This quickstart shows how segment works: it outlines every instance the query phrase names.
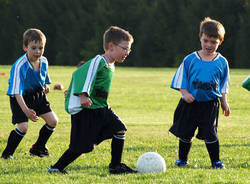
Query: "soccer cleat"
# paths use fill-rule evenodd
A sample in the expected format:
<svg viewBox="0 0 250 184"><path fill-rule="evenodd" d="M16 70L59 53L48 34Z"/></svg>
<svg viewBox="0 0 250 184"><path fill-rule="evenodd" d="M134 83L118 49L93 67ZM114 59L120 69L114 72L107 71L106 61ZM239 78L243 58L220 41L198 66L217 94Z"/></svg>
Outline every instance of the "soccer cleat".
<svg viewBox="0 0 250 184"><path fill-rule="evenodd" d="M32 146L29 151L31 156L32 155L33 155L41 157L49 156L48 149L46 146L43 148L35 147L37 146L33 145Z"/></svg>
<svg viewBox="0 0 250 184"><path fill-rule="evenodd" d="M117 165L113 167L113 165L112 167L110 163L109 168L109 173L112 174L126 174L133 173L137 173L137 171L132 169L123 163L121 163Z"/></svg>
<svg viewBox="0 0 250 184"><path fill-rule="evenodd" d="M178 159L175 161L175 165L179 166L177 167L182 167L188 165L188 162L185 160Z"/></svg>
<svg viewBox="0 0 250 184"><path fill-rule="evenodd" d="M217 169L220 168L221 169L225 169L225 167L222 161L218 160L220 161L214 162L212 163L212 167L213 169Z"/></svg>
<svg viewBox="0 0 250 184"><path fill-rule="evenodd" d="M2 155L1 158L6 159L13 159L14 158L13 155Z"/></svg>
<svg viewBox="0 0 250 184"><path fill-rule="evenodd" d="M48 171L50 174L54 173L57 174L55 173L62 174L69 174L64 170L59 170L59 169L52 166L50 166L48 170Z"/></svg>

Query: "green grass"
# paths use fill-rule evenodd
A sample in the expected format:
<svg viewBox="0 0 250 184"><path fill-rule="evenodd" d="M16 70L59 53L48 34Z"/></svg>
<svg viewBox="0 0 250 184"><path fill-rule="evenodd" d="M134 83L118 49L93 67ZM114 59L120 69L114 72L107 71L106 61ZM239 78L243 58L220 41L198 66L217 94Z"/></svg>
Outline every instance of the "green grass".
<svg viewBox="0 0 250 184"><path fill-rule="evenodd" d="M30 122L28 132L16 150L13 160L6 160L0 159L0 183L18 183L56 183L60 184L81 183L137 183L141 184L162 183L191 183L195 184L202 183L206 184L215 183L241 183L243 184L250 183L249 165L250 155L250 129L249 125L250 119L250 92L241 87L241 83L246 76L250 74L250 69L231 69L231 79L230 92L228 96L231 109L231 115L227 117L220 115L218 132L221 148L221 159L224 163L227 169L225 170L216 170L210 169L210 160L203 141L194 139L189 158L190 166L186 168L176 168L173 163L177 157L178 143L178 139L168 132L168 130L172 123L173 113L180 97L178 92L170 89L170 83L176 69L164 68L123 68L117 67L116 70L109 101L112 108L126 124L128 129L123 156L123 162L134 168L135 168L137 160L142 153L155 151L162 155L166 162L167 169L165 173L151 174L109 175L107 167L110 160L110 140L105 141L95 148L93 152L83 155L73 163L67 167L68 175L52 175L47 173L47 169L50 165L55 163L62 154L68 148L70 132L70 117L64 110L64 98L63 91L52 91L47 95L53 109L59 117L59 123L55 131L47 145L49 148L51 156L46 158L29 157L28 150L37 138L39 130L43 126L44 122L40 120L36 123ZM0 76L0 151L1 153L5 147L10 131L15 128L11 123L11 114L8 97L5 95L8 85L8 81L10 66L0 66L0 73L5 72L6 76ZM61 82L66 88L69 84L71 75L75 67L61 67L51 66L49 70L52 82L51 89L55 83Z"/></svg>

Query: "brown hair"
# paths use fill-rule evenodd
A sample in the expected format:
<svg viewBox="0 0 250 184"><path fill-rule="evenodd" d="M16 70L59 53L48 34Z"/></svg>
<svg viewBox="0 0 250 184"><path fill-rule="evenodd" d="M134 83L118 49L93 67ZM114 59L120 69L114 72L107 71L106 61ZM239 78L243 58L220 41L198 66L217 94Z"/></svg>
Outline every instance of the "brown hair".
<svg viewBox="0 0 250 184"><path fill-rule="evenodd" d="M110 26L112 27L108 27L110 28L106 30L103 36L103 44L104 50L107 50L108 44L110 42L115 43L113 44L118 44L122 41L134 42L133 41L133 36L127 31L119 27L115 26Z"/></svg>
<svg viewBox="0 0 250 184"><path fill-rule="evenodd" d="M27 47L30 42L33 41L38 42L36 41L40 42L43 42L45 45L46 41L46 38L44 34L39 29L31 28L29 29L28 29L24 32L23 37L23 44Z"/></svg>
<svg viewBox="0 0 250 184"><path fill-rule="evenodd" d="M207 35L209 37L213 37L218 38L220 41L224 40L225 30L222 24L218 21L214 20L209 17L206 17L200 24L200 31L199 36L201 37L203 33Z"/></svg>

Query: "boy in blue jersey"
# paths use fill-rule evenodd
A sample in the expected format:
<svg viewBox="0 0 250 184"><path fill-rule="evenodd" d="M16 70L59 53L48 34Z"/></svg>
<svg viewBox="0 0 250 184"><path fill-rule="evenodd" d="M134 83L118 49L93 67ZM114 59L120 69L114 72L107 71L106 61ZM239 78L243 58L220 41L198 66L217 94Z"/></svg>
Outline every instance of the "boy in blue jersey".
<svg viewBox="0 0 250 184"><path fill-rule="evenodd" d="M221 44L224 38L225 30L222 24L215 20L206 17L201 23L199 36L201 44L201 50L193 52L187 56L177 70L171 84L171 88L181 91L181 99L175 111L173 124L169 131L179 138L179 159L176 160L175 164L180 167L184 166L188 164L188 156L191 146L192 139L197 128L198 130L197 138L204 140L209 154L212 165L212 168L225 168L219 157L219 143L217 135L218 116L219 108L219 103L218 99L220 99L222 111L225 116L229 116L230 110L227 100L227 95L229 88L229 69L227 60L222 55L216 51Z"/></svg>
<svg viewBox="0 0 250 184"><path fill-rule="evenodd" d="M133 173L137 172L121 162L121 160L125 138L126 126L111 109L108 105L107 101L113 77L115 66L114 67L115 62L122 63L130 53L130 49L134 39L130 33L116 26L112 26L104 33L103 40L104 54L96 56L82 65L73 73L71 82L66 94L65 109L71 116L71 134L69 147L55 164L48 169L48 173L65 173L67 172L63 169L79 157L83 153L87 153L93 150L95 145L97 145L106 139L112 139L111 146L111 161L109 165L109 172L112 174Z"/></svg>
<svg viewBox="0 0 250 184"><path fill-rule="evenodd" d="M45 47L46 39L45 35L40 30L31 28L25 31L23 35L23 48L26 53L17 60L13 65L11 69L7 94L10 98L10 103L12 114L12 123L18 127L11 131L8 140L7 145L1 157L5 159L12 158L15 150L27 132L28 126L28 118L34 122L37 122L39 116L46 122L39 132L39 136L35 144L30 149L30 154L35 155L40 157L49 156L47 147L45 146L54 129L57 125L58 119L55 113L51 110L50 105L45 95L49 92L49 85L51 82L48 73L48 61L43 55Z"/></svg>

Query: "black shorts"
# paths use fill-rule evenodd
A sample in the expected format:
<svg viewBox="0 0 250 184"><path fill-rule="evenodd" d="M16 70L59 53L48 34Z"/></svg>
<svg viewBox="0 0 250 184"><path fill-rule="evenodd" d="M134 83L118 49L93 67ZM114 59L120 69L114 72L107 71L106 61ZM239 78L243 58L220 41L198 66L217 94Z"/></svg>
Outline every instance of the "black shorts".
<svg viewBox="0 0 250 184"><path fill-rule="evenodd" d="M103 140L112 138L114 134L118 132L118 131L127 130L124 124L113 111L109 108L101 108L99 109L84 109L78 113L71 116L71 125L72 123L71 132L70 143L69 147L73 152L82 153L87 153L93 150L95 144L97 145L103 141Z"/></svg>
<svg viewBox="0 0 250 184"><path fill-rule="evenodd" d="M38 90L34 91L26 92L26 95L23 96L23 98L28 108L33 109L36 113L37 116L47 113L47 112L51 112L50 103L49 103L43 90ZM28 118L22 110L17 101L15 97L10 97L10 105L12 113L12 122L13 124L17 124L23 122L28 122Z"/></svg>
<svg viewBox="0 0 250 184"><path fill-rule="evenodd" d="M217 140L217 128L219 108L219 103L217 99L213 101L203 102L199 102L195 101L192 103L188 103L181 99L175 111L174 116L174 122L172 126L169 131L179 138L186 140L191 140L193 137L198 126L198 132L196 136L199 140L200 139L204 140L208 142L212 142Z"/></svg>

